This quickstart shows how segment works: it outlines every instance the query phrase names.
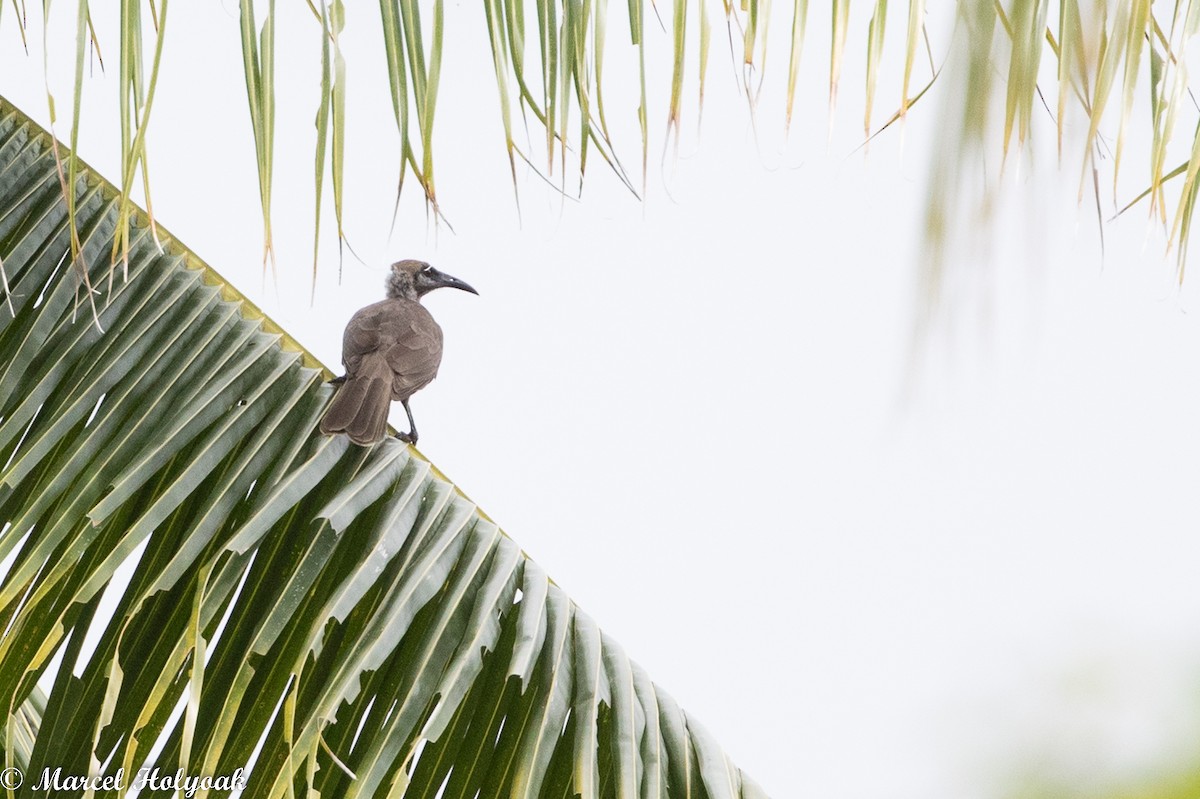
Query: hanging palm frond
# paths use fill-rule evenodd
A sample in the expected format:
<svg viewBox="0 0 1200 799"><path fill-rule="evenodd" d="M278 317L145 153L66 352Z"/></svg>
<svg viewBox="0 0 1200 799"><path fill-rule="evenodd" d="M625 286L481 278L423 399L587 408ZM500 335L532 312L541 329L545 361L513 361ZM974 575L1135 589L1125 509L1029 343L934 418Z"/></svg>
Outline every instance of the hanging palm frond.
<svg viewBox="0 0 1200 799"><path fill-rule="evenodd" d="M151 767L197 775L250 774L244 796L409 797L763 797L763 793L675 703L494 524L416 451L391 438L368 450L316 432L316 423L330 396L328 372L194 255L159 227L160 251L141 211L131 217L128 281L116 281L97 307L104 332L75 310L79 280L70 266L71 234L48 133L0 100L0 253L6 277L0 325L0 563L8 563L0 585L0 700L6 709L1 745L6 767L96 776ZM79 240L97 288L122 217L122 194L81 163L74 186Z"/></svg>
<svg viewBox="0 0 1200 799"><path fill-rule="evenodd" d="M887 45L887 0L875 0L856 14L849 0L833 0L829 13L829 55L826 75L830 132L843 69L858 47L865 57L864 144L905 117L947 71L952 79L936 141L927 207L924 311L932 310L942 284L949 230L977 225L969 204L990 208L989 179L960 186L982 166L989 177L1022 156L1039 130L1057 138L1059 157L1080 163L1079 198L1088 190L1100 215L1105 201L1120 213L1143 200L1169 251L1174 249L1182 279L1200 185L1200 136L1185 55L1200 29L1200 7L1192 2L1154 5L1150 0L1062 0L962 0L938 6L938 13L957 17L952 33L937 40L928 36L926 0L909 0L904 29ZM604 60L621 59L636 73L637 106L625 106L638 122L644 193L652 123L661 122L669 147L685 118L684 83L697 84L696 120L702 114L715 12L722 11L738 85L753 110L758 108L767 62L770 19L790 26L784 95L773 113L786 129L794 118L809 11L809 0L793 0L790 13L772 15L769 0L672 0L670 22L647 26L644 0L630 0L611 10L608 0L486 0L482 4L493 71L476 79L496 80L500 126L516 194L518 158L566 191L581 192L589 154L598 155L633 194L640 191L618 155L637 143L616 141L605 113ZM446 37L457 35L442 0L380 0L379 13L338 0L308 0L309 9L282 6L278 13L312 13L310 58L320 65L314 158L316 236L320 233L321 199L327 172L340 245L346 236L343 219L348 64L339 42L348 12L381 29L396 134L399 190L408 175L418 184L435 219L442 218L434 177L434 131ZM145 196L150 197L146 137L166 31L167 2L150 3L155 52L148 71L143 63L143 16L136 1L119 2L119 100L122 207L127 213L139 171ZM273 0L239 0L238 25L264 227L264 264L272 262L271 207L274 161L276 7ZM77 144L87 47L99 55L89 0L79 0L74 17L71 142ZM646 48L670 50L670 91L664 109L649 104L647 86L668 77L647 69ZM1131 163L1129 142L1142 143L1149 162L1131 190L1118 184L1123 165ZM123 214L109 264L128 264L128 238ZM544 160L513 136L522 120L545 147ZM23 47L29 35L24 2L12 7ZM49 2L43 6L43 45L69 35L47 30ZM74 158L62 158L63 186L75 178ZM46 84L50 126L56 122L55 100ZM889 65L900 78L898 90L886 80ZM1111 199L1101 195L1101 181L1112 184ZM74 263L87 256L73 241ZM1134 109L1139 93L1150 110ZM73 194L64 191L74 221ZM1187 143L1187 154L1167 155Z"/></svg>

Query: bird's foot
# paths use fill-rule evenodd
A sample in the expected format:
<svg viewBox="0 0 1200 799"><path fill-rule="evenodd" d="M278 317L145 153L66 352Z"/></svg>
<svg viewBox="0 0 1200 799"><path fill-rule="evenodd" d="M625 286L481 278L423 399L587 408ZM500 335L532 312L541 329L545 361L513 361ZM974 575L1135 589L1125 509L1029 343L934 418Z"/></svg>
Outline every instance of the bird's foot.
<svg viewBox="0 0 1200 799"><path fill-rule="evenodd" d="M344 374L340 376L327 381L330 385L342 385L347 379L347 375Z"/></svg>
<svg viewBox="0 0 1200 799"><path fill-rule="evenodd" d="M395 437L400 440L409 444L416 445L418 440L417 434L413 431L408 433L396 433Z"/></svg>

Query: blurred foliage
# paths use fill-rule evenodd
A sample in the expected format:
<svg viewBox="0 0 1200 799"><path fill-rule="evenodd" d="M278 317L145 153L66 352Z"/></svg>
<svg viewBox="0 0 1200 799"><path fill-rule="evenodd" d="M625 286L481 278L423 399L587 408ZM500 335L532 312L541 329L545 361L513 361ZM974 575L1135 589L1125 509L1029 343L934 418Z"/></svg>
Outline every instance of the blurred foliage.
<svg viewBox="0 0 1200 799"><path fill-rule="evenodd" d="M1059 777L1028 776L1020 780L1020 787L1005 794L1005 799L1194 799L1200 795L1200 765L1196 765L1189 770L1133 781L1128 786L1099 789L1082 789L1077 782Z"/></svg>
<svg viewBox="0 0 1200 799"><path fill-rule="evenodd" d="M864 131L870 137L903 118L937 81L948 82L931 186L926 227L932 255L927 265L929 296L935 297L941 284L943 243L970 192L987 191L965 179L992 146L1000 150L988 167L995 172L1030 140L1038 113L1053 121L1060 158L1081 163L1079 198L1090 190L1098 206L1103 185L1111 185L1114 196L1131 141L1147 141L1140 196L1176 251L1181 277L1200 183L1200 114L1191 96L1185 54L1200 25L1200 0L961 0L936 12L957 15L951 40L934 44L927 35L925 0L911 0L901 10L878 0L856 17L849 0L833 0L829 18L828 104L833 109L848 50L861 44L866 73ZM632 45L638 68L641 187L645 186L650 115L662 115L666 137L678 136L688 75L698 78L697 111L703 102L714 24L723 23L741 73L738 84L755 105L768 62L767 38L771 22L789 25L784 125L791 124L808 19L808 0L795 0L780 15L769 0L673 0L669 8L647 10L644 0L627 0L619 27L606 0L483 0L505 146L516 189L516 161L535 163L513 138L515 117L542 126L546 175L566 171L569 150L581 184L592 154L597 154L634 194L642 190L621 162L606 116L604 82L607 42L618 36ZM342 220L344 171L346 63L339 41L348 10L342 0L310 0L276 9L274 0L239 0L238 20L263 213L265 265L272 262L271 205L276 77L274 34L277 13L313 15L313 56L321 62L314 171L317 199L315 236L319 236L321 193L328 170L340 243L344 236ZM435 215L439 213L435 181L434 130L446 31L444 0L380 0L379 17L401 158L398 191L411 175ZM167 28L167 0L121 0L102 11L120 14L120 102L122 131L122 231L114 244L112 263L127 264L129 193L140 178L149 197L146 135ZM70 140L77 145L84 56L90 43L97 51L90 0L78 0L75 24L75 80ZM671 55L668 74L646 74L647 14L670 11L659 36ZM887 104L897 110L872 132L880 76L888 69L901 75L899 95ZM647 80L670 82L668 107L655 110L647 106ZM887 50L888 12L902 15L903 47ZM23 2L11 1L22 42L32 33ZM1190 145L1181 164L1167 162L1176 138ZM143 39L153 35L155 53L149 70L144 68ZM65 191L78 167L67 157L60 181ZM1111 169L1100 175L1099 158L1111 152ZM1138 95L1150 113L1133 113ZM89 279L87 264L76 264L80 278ZM1177 177L1178 193L1168 194L1167 185ZM76 235L72 250L77 261L81 256ZM53 124L55 103L46 89Z"/></svg>

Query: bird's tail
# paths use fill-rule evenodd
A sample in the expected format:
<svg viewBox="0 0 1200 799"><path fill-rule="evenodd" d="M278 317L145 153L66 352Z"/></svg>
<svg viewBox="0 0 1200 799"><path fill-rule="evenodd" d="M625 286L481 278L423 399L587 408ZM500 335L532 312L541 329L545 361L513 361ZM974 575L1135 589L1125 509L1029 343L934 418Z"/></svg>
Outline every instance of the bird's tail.
<svg viewBox="0 0 1200 799"><path fill-rule="evenodd" d="M355 376L347 378L336 394L320 423L321 432L327 434L346 433L354 443L366 446L380 441L386 434L387 417L392 397L392 370L380 354L370 354L365 356Z"/></svg>

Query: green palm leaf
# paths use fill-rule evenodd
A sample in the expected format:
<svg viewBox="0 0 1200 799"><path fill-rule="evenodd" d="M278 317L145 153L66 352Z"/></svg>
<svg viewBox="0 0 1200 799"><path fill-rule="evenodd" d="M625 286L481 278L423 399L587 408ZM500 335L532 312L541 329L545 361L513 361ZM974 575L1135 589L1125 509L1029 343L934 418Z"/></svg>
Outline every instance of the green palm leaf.
<svg viewBox="0 0 1200 799"><path fill-rule="evenodd" d="M0 699L9 710L2 734L6 761L37 775L45 768L92 775L151 766L214 776L250 767L246 796L474 796L755 797L763 795L683 712L485 516L412 449L391 438L368 450L314 432L331 392L323 368L161 228L156 242L141 211L129 216L129 277L113 283L97 308L104 333L73 307L77 276L69 266L72 233L48 134L0 100L0 245L12 311L0 319L0 555L12 559L0 588ZM127 197L80 162L74 192L77 231L94 287L108 264L92 254L112 251L128 216Z"/></svg>

